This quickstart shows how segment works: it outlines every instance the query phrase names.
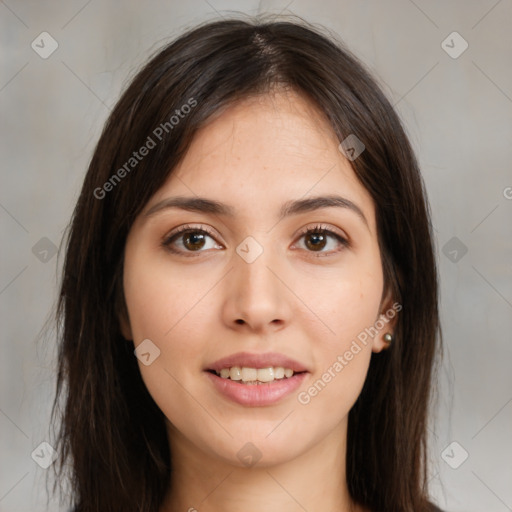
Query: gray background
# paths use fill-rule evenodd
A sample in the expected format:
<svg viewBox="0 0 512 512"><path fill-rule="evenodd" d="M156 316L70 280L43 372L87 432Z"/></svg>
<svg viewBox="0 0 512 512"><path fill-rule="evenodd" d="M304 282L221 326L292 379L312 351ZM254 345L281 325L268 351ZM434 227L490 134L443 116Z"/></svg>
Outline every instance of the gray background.
<svg viewBox="0 0 512 512"><path fill-rule="evenodd" d="M511 0L459 1L394 0L385 2L346 0L315 2L304 0L151 2L46 1L0 1L2 53L0 83L2 185L0 190L1 262L0 285L1 336L0 403L0 511L45 511L44 470L35 463L30 454L48 437L48 420L55 380L55 343L51 333L42 341L37 338L56 298L58 270L63 259L52 253L53 244L58 247L75 203L88 162L106 117L132 73L158 47L197 22L229 15L228 11L292 13L334 30L374 72L404 121L420 161L432 208L442 289L442 315L446 352L440 375L439 403L431 429L431 493L437 503L448 511L512 511L512 346L511 341L512 321L512 69L512 4ZM44 60L30 45L45 30L59 43L56 51ZM456 30L470 46L457 59L447 54L462 50L462 41L449 35ZM48 510L60 510L52 501Z"/></svg>

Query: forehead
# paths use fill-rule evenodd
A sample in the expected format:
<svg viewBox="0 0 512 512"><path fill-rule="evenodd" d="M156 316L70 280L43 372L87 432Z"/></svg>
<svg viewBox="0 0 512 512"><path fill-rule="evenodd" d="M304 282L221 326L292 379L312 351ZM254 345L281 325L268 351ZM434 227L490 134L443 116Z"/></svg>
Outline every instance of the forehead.
<svg viewBox="0 0 512 512"><path fill-rule="evenodd" d="M230 106L210 119L195 135L185 156L147 207L170 195L194 195L211 198L232 205L242 216L246 207L256 208L261 211L290 200L315 195L335 193L346 197L360 206L372 224L374 215L373 199L357 178L349 162L338 149L339 143L337 136L327 120L304 96L292 91L282 91L244 99Z"/></svg>

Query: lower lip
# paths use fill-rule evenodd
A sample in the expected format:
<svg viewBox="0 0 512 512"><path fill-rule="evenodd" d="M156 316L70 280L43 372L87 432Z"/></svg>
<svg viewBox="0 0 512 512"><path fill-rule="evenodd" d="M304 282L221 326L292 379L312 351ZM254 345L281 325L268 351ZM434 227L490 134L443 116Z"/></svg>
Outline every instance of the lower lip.
<svg viewBox="0 0 512 512"><path fill-rule="evenodd" d="M270 405L275 403L287 396L297 389L306 377L307 372L293 375L292 377L272 381L272 382L255 385L242 384L236 381L229 379L222 378L211 372L205 372L213 384L220 393L238 404L253 407Z"/></svg>

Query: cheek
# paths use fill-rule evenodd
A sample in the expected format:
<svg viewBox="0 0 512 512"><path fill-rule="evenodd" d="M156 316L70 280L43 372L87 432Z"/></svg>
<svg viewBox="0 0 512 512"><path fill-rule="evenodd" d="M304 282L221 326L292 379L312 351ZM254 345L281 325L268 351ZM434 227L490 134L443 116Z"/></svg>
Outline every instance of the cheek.
<svg viewBox="0 0 512 512"><path fill-rule="evenodd" d="M202 276L203 272L199 268L193 272L185 272L175 266L169 265L164 258L150 258L142 252L133 251L126 260L124 277L125 297L133 339L136 347L144 340L149 339L160 351L154 365L146 366L139 362L141 373L150 392L159 404L165 401L165 395L181 396L180 385L191 387L190 377L198 374L201 368L204 340L208 340L211 335L211 325L213 310L207 296L215 284L215 276ZM164 393L159 400L157 396L163 389Z"/></svg>
<svg viewBox="0 0 512 512"><path fill-rule="evenodd" d="M373 271L366 270L358 272L354 271L347 272L346 276L333 280L326 293L321 297L317 297L318 309L322 311L323 317L327 319L326 323L330 331L330 335L326 338L324 348L331 357L333 352L338 352L349 346L352 340L369 328L374 325L379 315L379 306L381 301L383 281L381 274L376 267Z"/></svg>
<svg viewBox="0 0 512 512"><path fill-rule="evenodd" d="M376 321L381 292L374 290L363 292L357 282L344 284L331 295L331 299L337 306L331 310L329 327L336 333L320 341L316 355L317 359L314 374L306 387L302 389L297 398L302 407L310 414L324 418L322 428L333 428L341 419L347 415L360 394L366 378L372 353L372 339L366 332ZM326 411L333 411L337 413L326 415Z"/></svg>
<svg viewBox="0 0 512 512"><path fill-rule="evenodd" d="M163 344L167 344L167 340L177 328L184 329L188 323L189 316L200 303L202 298L211 286L207 278L203 279L195 272L181 272L176 267L166 264L165 259L145 257L143 253L135 253L125 262L124 281L125 298L134 340L138 342L146 338L160 340Z"/></svg>
<svg viewBox="0 0 512 512"><path fill-rule="evenodd" d="M313 385L305 390L304 400L299 402L304 403L315 400L317 407L329 407L330 400L338 404L348 411L359 395L365 380L372 352L372 329L379 317L379 305L381 300L383 280L377 264L358 272L351 272L342 278L335 281L329 288L329 292L324 295L324 299L319 298L317 304L322 311L330 332L319 340L317 353L317 362Z"/></svg>
<svg viewBox="0 0 512 512"><path fill-rule="evenodd" d="M148 366L139 360L138 365L144 382L150 394L167 417L178 423L185 421L190 405L190 398L183 390L193 390L195 384L191 376L197 376L200 365L202 350L199 340L208 338L200 331L206 321L207 312L201 298L205 295L212 284L198 278L196 273L181 273L153 257L150 265L146 263L150 260L142 254L131 253L125 261L124 286L126 304L135 347L148 338L157 347L158 355Z"/></svg>

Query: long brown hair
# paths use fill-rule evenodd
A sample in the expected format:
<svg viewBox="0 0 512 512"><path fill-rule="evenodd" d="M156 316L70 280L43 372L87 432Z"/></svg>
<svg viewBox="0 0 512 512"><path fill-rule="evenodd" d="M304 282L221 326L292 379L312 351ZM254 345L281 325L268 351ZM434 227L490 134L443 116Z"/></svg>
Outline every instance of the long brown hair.
<svg viewBox="0 0 512 512"><path fill-rule="evenodd" d="M391 349L372 356L364 388L349 414L346 469L348 487L353 499L374 511L419 512L430 510L427 485L427 424L434 368L442 337L438 314L438 281L428 204L418 164L399 117L365 66L337 38L305 23L254 18L211 21L194 28L163 48L134 77L113 110L103 130L89 166L70 226L57 312L59 344L57 387L51 421L58 424L58 461L53 465L61 482L67 469L74 510L81 512L102 512L110 510L157 512L170 481L171 459L163 415L144 386L131 345L122 338L118 321L124 310L122 283L124 244L134 219L184 156L196 131L212 116L233 102L283 86L301 92L326 115L340 142L353 133L365 144L365 151L351 163L357 177L374 199L385 286L403 307L398 318ZM150 148L143 158L131 160L142 145Z"/></svg>

